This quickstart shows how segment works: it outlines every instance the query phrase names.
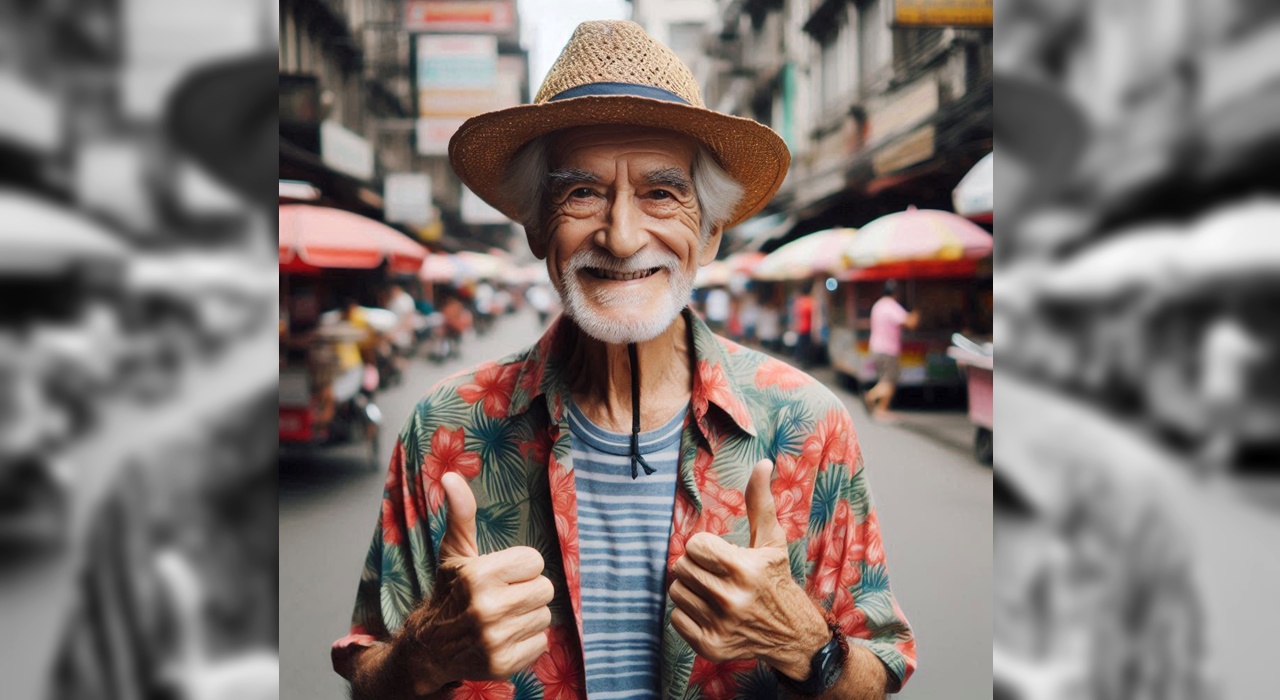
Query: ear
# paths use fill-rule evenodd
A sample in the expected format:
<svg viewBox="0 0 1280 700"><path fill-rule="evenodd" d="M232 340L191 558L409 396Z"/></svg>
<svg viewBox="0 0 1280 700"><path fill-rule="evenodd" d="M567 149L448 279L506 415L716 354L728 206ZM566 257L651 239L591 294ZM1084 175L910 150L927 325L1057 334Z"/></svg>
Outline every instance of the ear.
<svg viewBox="0 0 1280 700"><path fill-rule="evenodd" d="M700 251L698 260L700 266L704 266L715 260L720 245L722 240L723 226L716 226L713 229L707 241Z"/></svg>
<svg viewBox="0 0 1280 700"><path fill-rule="evenodd" d="M526 239L531 251L538 260L545 260L547 253L547 247L545 237L525 226Z"/></svg>

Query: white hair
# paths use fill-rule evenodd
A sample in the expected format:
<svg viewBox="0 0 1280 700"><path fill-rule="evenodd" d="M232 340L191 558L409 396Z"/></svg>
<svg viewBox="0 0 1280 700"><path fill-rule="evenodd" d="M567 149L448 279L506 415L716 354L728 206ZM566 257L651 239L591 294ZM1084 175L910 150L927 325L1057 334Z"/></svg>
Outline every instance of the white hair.
<svg viewBox="0 0 1280 700"><path fill-rule="evenodd" d="M530 237L545 242L544 219L547 212L547 176L549 172L549 135L544 135L523 146L512 159L508 169L504 188L506 197L516 205L521 223ZM744 192L744 188L725 171L707 147L698 141L691 166L691 177L700 215L700 242L705 245L716 227L727 225Z"/></svg>

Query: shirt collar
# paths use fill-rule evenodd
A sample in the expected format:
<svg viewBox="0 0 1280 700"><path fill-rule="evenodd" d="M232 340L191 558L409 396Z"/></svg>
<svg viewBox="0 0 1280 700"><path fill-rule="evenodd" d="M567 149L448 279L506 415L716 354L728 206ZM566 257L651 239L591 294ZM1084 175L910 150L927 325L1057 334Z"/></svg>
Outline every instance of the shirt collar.
<svg viewBox="0 0 1280 700"><path fill-rule="evenodd" d="M693 389L693 418L706 435L706 416L710 405L714 405L730 418L739 429L754 437L756 431L741 390L731 372L728 354L738 347L715 336L707 325L687 307L682 313L691 329L694 356ZM526 351L508 410L508 417L514 417L526 411L538 396L544 396L551 419L558 423L565 419L564 413L568 389L564 370L559 361L568 354L556 346L562 325L571 323L562 316L554 321L533 347Z"/></svg>

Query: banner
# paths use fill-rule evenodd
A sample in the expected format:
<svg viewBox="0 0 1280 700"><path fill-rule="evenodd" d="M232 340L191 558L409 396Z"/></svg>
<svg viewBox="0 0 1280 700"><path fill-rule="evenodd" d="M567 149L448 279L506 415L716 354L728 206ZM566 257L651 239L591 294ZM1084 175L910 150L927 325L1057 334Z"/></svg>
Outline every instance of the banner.
<svg viewBox="0 0 1280 700"><path fill-rule="evenodd" d="M418 153L425 155L441 155L446 152L448 140L465 119L495 108L499 86L497 40L494 36L452 35L417 35L416 40L416 73L418 108Z"/></svg>
<svg viewBox="0 0 1280 700"><path fill-rule="evenodd" d="M510 0L408 0L405 4L405 29L412 33L470 33L503 35L514 34L516 26L514 3Z"/></svg>
<svg viewBox="0 0 1280 700"><path fill-rule="evenodd" d="M993 0L895 0L892 25L900 28L917 27L981 27L990 28L993 24Z"/></svg>

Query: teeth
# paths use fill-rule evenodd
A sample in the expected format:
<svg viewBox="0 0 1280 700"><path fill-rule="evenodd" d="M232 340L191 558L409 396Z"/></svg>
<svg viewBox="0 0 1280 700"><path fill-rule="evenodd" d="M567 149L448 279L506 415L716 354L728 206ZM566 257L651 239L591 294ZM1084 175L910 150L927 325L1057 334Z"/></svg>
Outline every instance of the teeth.
<svg viewBox="0 0 1280 700"><path fill-rule="evenodd" d="M654 268L632 272L620 272L610 271L596 268L591 271L596 276L602 278L619 281L628 281L643 278L655 274L658 268Z"/></svg>

